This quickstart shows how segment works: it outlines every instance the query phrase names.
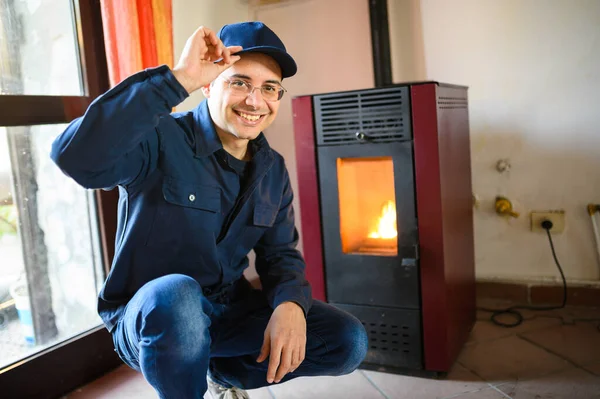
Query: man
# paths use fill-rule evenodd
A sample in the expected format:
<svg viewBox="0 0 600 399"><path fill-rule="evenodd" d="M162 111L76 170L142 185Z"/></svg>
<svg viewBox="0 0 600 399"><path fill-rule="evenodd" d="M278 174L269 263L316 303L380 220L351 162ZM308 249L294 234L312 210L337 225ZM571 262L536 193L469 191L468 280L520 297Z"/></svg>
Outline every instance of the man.
<svg viewBox="0 0 600 399"><path fill-rule="evenodd" d="M177 399L202 398L208 388L214 398L249 398L244 389L252 389L302 376L343 375L357 368L366 355L367 340L364 328L357 319L329 305L311 299L311 289L304 276L305 263L300 253L295 249L298 239L292 206L292 190L283 158L270 148L262 132L275 120L284 90L282 80L296 73L296 64L274 32L262 23L252 22L224 26L217 34L202 26L188 40L178 64L172 71L166 65L134 74L94 101L83 117L72 122L53 144L51 156L62 170L86 188L107 188L118 186L120 194L116 248L113 266L99 296L98 312L112 335L116 351L127 365L141 372L162 398ZM252 289L242 275L252 248L256 254L256 265L263 291ZM207 99L191 112L169 114L171 109L200 88Z"/></svg>

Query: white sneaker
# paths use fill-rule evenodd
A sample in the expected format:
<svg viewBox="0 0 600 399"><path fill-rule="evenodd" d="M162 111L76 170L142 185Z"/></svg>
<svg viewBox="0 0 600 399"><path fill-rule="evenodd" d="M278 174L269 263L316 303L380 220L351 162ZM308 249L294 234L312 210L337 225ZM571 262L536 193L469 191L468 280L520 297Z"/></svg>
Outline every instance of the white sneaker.
<svg viewBox="0 0 600 399"><path fill-rule="evenodd" d="M238 388L237 387L227 388L213 381L209 378L207 378L208 386L208 391L213 399L250 399L250 398L246 391Z"/></svg>

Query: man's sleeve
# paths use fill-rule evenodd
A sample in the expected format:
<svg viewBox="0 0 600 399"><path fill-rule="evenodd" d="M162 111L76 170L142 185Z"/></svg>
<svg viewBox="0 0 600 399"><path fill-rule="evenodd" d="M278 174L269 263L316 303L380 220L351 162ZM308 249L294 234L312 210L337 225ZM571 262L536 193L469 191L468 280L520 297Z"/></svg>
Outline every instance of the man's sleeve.
<svg viewBox="0 0 600 399"><path fill-rule="evenodd" d="M156 167L159 149L159 140L156 128L161 118L169 115L173 107L189 96L166 65L161 67L144 70L129 77L93 101L83 116L72 121L63 133L56 138L52 146L50 156L63 172L86 188L109 188L119 185L129 185L142 180Z"/></svg>
<svg viewBox="0 0 600 399"><path fill-rule="evenodd" d="M306 317L312 304L311 287L305 276L305 262L301 254L296 248L299 238L294 219L294 212L292 204L293 194L288 174L286 169L283 195L280 207L274 223L265 233L254 248L256 255L256 270L260 277L261 283L270 305L274 309L281 303L289 301L297 303L303 310Z"/></svg>

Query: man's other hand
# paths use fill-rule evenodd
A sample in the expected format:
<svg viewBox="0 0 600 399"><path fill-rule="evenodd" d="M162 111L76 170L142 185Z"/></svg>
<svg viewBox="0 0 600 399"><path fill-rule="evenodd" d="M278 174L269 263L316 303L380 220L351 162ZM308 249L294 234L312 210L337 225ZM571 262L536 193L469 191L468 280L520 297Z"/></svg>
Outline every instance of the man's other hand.
<svg viewBox="0 0 600 399"><path fill-rule="evenodd" d="M241 56L231 55L242 50L242 46L235 46L225 47L222 42L211 29L204 27L200 27L188 39L181 56L177 64L173 70L174 75L186 90L190 94L196 90L210 83L222 72L231 66L240 59Z"/></svg>
<svg viewBox="0 0 600 399"><path fill-rule="evenodd" d="M293 371L301 364L305 357L306 349L306 320L302 308L294 302L284 302L275 309L270 319L265 331L263 344L257 362L262 362L269 357L269 364L267 374L267 380L270 384L274 382L279 383L285 375Z"/></svg>

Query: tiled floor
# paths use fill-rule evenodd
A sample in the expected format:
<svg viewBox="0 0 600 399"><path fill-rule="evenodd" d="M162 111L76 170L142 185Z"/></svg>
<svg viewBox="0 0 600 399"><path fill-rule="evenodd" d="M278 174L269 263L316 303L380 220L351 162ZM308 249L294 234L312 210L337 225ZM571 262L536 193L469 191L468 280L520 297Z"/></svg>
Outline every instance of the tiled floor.
<svg viewBox="0 0 600 399"><path fill-rule="evenodd" d="M488 321L488 314L478 312L478 320L467 343L453 368L446 378L440 380L412 377L371 371L359 370L347 376L339 377L300 378L281 385L275 385L250 392L251 399L395 399L404 398L415 399L428 398L493 399L587 399L600 398L600 332L596 327L598 323L581 320L591 318L600 319L600 309L568 308L563 310L546 312L523 312L526 320L521 326L511 329L498 327ZM141 399L158 397L141 375L124 366L65 397L69 399Z"/></svg>

